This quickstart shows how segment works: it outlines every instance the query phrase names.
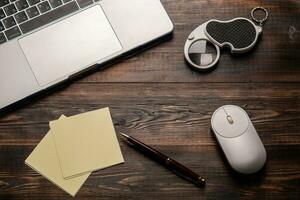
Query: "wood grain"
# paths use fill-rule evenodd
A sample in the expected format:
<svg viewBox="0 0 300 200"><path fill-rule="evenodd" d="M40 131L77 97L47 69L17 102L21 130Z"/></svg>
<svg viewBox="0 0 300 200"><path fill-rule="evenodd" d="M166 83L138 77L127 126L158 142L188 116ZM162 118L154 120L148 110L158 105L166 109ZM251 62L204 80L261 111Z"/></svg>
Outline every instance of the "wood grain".
<svg viewBox="0 0 300 200"><path fill-rule="evenodd" d="M176 200L207 199L299 199L300 177L300 77L299 58L300 38L299 34L300 24L300 1L271 1L246 1L230 0L226 1L182 0L162 0L175 25L174 38L169 41L108 68L81 79L69 86L0 117L0 200L17 199L27 200L52 199L58 200L69 199L98 199L102 200L119 199L147 200L160 199ZM121 147L126 163L93 173L76 196L72 198L25 165L24 161L49 129L48 122L57 119L62 113L68 116L104 107L110 106L116 130L121 130L160 150L183 163L207 179L207 186L203 189L198 188L182 179L140 154L120 140ZM226 19L241 16L247 17L251 9L257 6L264 6L270 11L270 17L263 30L263 36L254 51L244 56L231 56L228 51L224 52L217 68L213 72L202 74L189 69L184 62L182 51L186 37L195 27L211 18ZM210 119L214 109L226 104L233 104L241 106L248 112L267 150L268 158L264 171L252 176L242 176L233 172L228 165L210 130Z"/></svg>
<svg viewBox="0 0 300 200"><path fill-rule="evenodd" d="M299 30L300 8L299 1L259 1L251 0L245 1L235 0L223 1L213 0L209 1L201 0L164 0L163 2L169 14L175 25L174 37L172 41L167 42L140 55L118 64L100 73L96 73L82 80L82 82L201 82L199 83L208 82L300 82L300 68L299 66L300 58L298 50L300 45L300 34ZM228 20L237 17L249 17L251 9L257 6L263 6L269 11L270 16L263 28L263 34L256 48L249 54L242 56L231 56L228 51L224 51L221 57L218 67L210 73L202 74L192 71L187 67L183 58L183 47L186 39L190 32L203 23L213 18L224 20Z"/></svg>

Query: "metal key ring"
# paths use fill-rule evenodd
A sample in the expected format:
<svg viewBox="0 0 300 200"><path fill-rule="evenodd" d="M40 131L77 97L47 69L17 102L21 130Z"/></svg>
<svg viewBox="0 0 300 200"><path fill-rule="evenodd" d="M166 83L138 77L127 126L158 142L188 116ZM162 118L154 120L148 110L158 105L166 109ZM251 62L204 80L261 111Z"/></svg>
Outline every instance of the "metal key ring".
<svg viewBox="0 0 300 200"><path fill-rule="evenodd" d="M251 15L252 20L256 22L262 26L265 21L267 20L269 15L266 9L262 7L255 7L253 10L252 8ZM256 19L254 15L255 12L257 11L260 10L264 12L265 14L265 18L261 19Z"/></svg>

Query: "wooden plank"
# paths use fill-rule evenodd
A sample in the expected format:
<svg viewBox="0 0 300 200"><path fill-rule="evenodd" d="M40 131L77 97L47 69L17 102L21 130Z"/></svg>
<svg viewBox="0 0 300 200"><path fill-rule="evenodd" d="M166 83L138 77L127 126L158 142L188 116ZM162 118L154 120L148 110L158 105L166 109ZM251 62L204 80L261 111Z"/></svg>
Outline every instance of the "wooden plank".
<svg viewBox="0 0 300 200"><path fill-rule="evenodd" d="M214 146L206 145L189 145L183 146L155 145L156 148L177 159L185 164L198 173L207 178L207 185L205 189L201 189L180 178L142 155L127 145L122 145L122 150L125 156L125 164L99 171L92 174L77 195L77 199L155 199L198 199L204 197L208 199L217 199L221 198L230 199L250 199L267 198L276 199L284 197L292 199L299 195L299 181L300 176L299 165L300 160L298 153L300 149L299 145L289 146L280 145L276 146L266 146L269 158L265 170L255 176L247 177L243 177L234 173L226 163L219 149ZM25 165L24 160L33 148L29 146L12 146L6 147L0 146L0 157L2 161L0 177L0 199L42 199L63 199L68 198L68 195ZM6 155L11 155L9 160Z"/></svg>
<svg viewBox="0 0 300 200"><path fill-rule="evenodd" d="M108 106L110 107L116 128L131 133L137 133L150 144L183 145L214 144L210 137L210 119L214 110L225 104L233 104L241 106L246 109L263 140L267 144L299 144L300 114L300 94L299 84L244 84L238 83L225 84L221 83L211 84L177 83L146 84L140 83L105 83L103 84L75 84L64 90L53 94L24 108L0 118L0 145L36 145L48 130L48 122L56 119L63 114L69 116L96 109ZM195 140L187 140L187 136ZM155 140L156 136L160 140Z"/></svg>
<svg viewBox="0 0 300 200"><path fill-rule="evenodd" d="M296 82L300 81L300 70L299 66L300 60L299 52L296 50L300 48L300 36L299 32L300 22L300 2L296 0L287 2L285 1L264 1L252 0L247 2L238 0L217 1L193 0L184 1L162 0L169 14L175 25L174 38L170 41L162 44L145 52L131 58L102 71L89 76L81 80L81 82L197 82L201 83L206 82ZM256 48L251 52L247 54L239 56L231 56L229 52L225 50L221 57L218 67L210 73L201 73L190 70L185 63L183 55L183 47L186 39L190 32L202 23L213 18L227 20L236 17L245 17L249 18L250 10L257 6L264 6L269 11L270 15L269 19L263 28L263 34Z"/></svg>

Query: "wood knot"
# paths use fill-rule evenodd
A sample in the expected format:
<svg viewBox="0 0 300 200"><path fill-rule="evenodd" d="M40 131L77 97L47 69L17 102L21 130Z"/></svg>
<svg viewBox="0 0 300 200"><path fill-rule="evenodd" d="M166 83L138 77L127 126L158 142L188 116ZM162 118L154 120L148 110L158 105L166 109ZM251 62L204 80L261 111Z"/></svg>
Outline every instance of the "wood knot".
<svg viewBox="0 0 300 200"><path fill-rule="evenodd" d="M136 186L140 184L140 183L145 181L145 177L143 176L133 176L125 178L118 182L119 184L132 186Z"/></svg>
<svg viewBox="0 0 300 200"><path fill-rule="evenodd" d="M288 35L289 35L289 39L291 40L295 40L295 34L297 31L297 29L293 26L289 26Z"/></svg>
<svg viewBox="0 0 300 200"><path fill-rule="evenodd" d="M126 124L126 120L125 119L121 119L116 123L114 124L117 126L124 126Z"/></svg>
<svg viewBox="0 0 300 200"><path fill-rule="evenodd" d="M0 188L6 188L10 185L8 183L0 180Z"/></svg>

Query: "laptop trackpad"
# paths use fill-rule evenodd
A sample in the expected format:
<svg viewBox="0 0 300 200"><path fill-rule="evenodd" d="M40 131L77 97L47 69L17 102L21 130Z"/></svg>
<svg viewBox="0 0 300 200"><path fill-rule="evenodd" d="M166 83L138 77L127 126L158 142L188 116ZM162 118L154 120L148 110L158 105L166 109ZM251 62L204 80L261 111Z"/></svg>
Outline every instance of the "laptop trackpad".
<svg viewBox="0 0 300 200"><path fill-rule="evenodd" d="M102 9L99 5L97 5L43 29L19 40L19 43L40 85L44 86L52 82L65 77L94 64L98 61L115 53L123 49Z"/></svg>

